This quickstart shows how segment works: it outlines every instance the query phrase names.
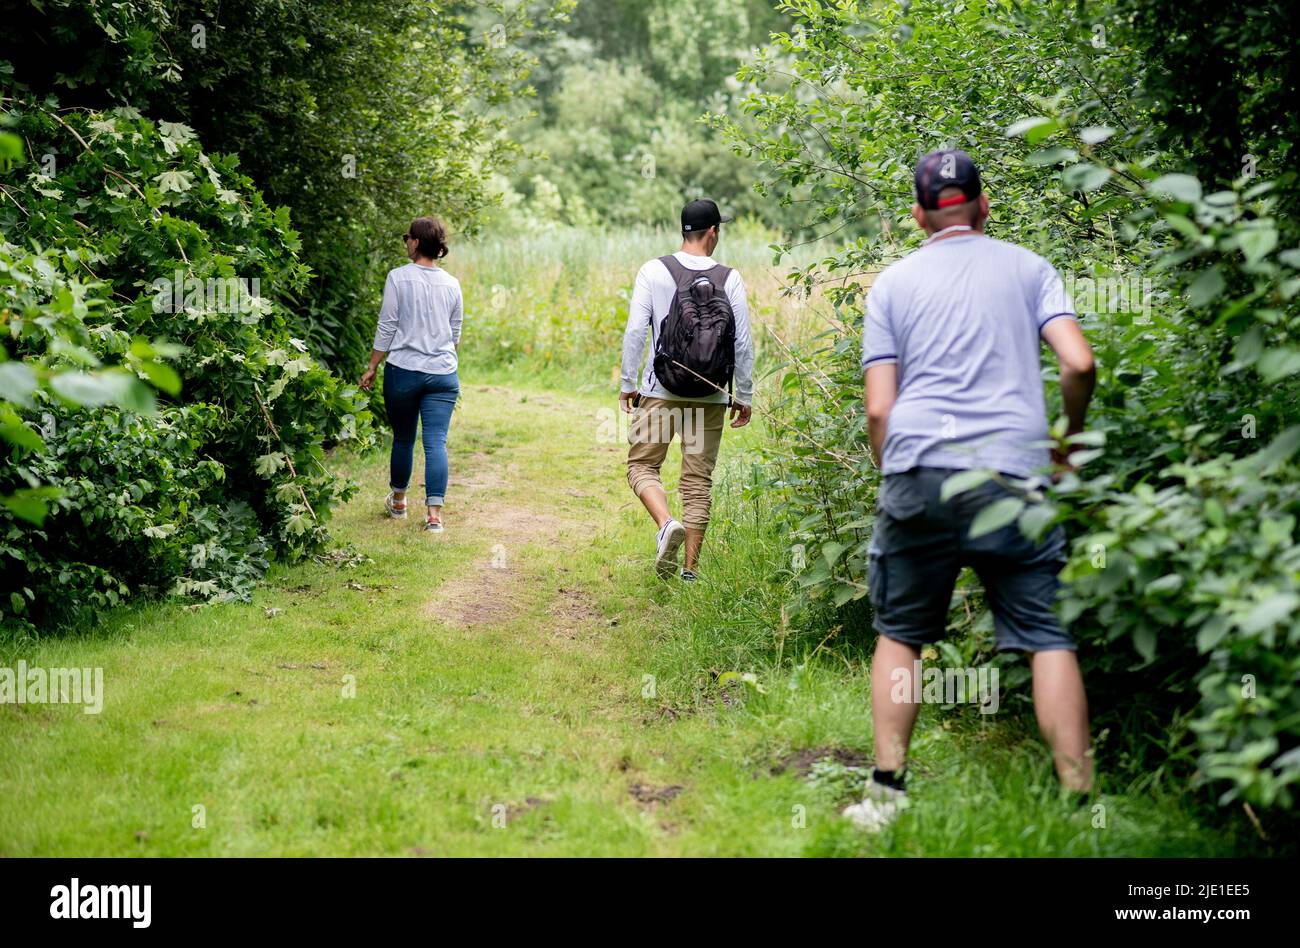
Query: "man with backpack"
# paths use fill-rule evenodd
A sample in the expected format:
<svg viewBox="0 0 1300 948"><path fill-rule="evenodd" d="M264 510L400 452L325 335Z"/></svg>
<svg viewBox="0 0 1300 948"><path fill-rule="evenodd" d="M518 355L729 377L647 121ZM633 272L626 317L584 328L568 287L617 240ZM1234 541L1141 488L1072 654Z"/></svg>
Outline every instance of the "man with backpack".
<svg viewBox="0 0 1300 948"><path fill-rule="evenodd" d="M1027 485L1039 485L1051 462L1040 353L1045 342L1057 356L1062 400L1070 434L1081 433L1095 381L1094 360L1058 273L1047 260L1024 248L984 235L989 206L976 166L964 151L944 148L926 155L916 167L914 218L928 236L920 248L877 275L867 295L862 357L869 438L883 477L870 550L869 591L879 635L872 664L872 712L876 761L864 800L844 812L861 827L876 830L886 827L905 804L904 767L916 715L921 649L944 636L955 581L963 565L975 568L993 617L997 649L1028 654L1037 722L1051 749L1060 784L1068 791L1087 792L1093 779L1086 695L1072 640L1053 610L1066 543L1059 526L1037 542L1025 536L1016 521L972 537L974 519L994 502L1013 497L1030 502ZM992 471L986 481L965 473L967 489L945 493L944 485L956 472Z"/></svg>
<svg viewBox="0 0 1300 948"><path fill-rule="evenodd" d="M753 352L745 286L738 271L716 263L711 256L718 243L721 224L727 222L714 202L706 199L689 202L681 211L682 247L677 253L646 262L637 274L623 342L620 403L624 412L635 412L629 430L628 481L657 526L655 568L661 579L676 574L678 549L685 543L684 582L696 580L699 553L709 520L712 479L727 411L731 410L731 428L744 427L751 418ZM659 471L675 435L683 443L679 487L683 512L680 522L671 515Z"/></svg>

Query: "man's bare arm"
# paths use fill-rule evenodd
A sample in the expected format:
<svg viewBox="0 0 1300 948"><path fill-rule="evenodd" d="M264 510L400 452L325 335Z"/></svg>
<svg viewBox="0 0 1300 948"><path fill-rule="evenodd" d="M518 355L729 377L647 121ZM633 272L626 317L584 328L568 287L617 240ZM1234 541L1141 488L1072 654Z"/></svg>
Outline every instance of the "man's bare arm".
<svg viewBox="0 0 1300 948"><path fill-rule="evenodd" d="M1077 322L1072 319L1056 319L1043 328L1043 336L1056 355L1060 365L1060 383L1065 413L1068 421L1068 433L1073 434L1083 431L1087 409L1095 386L1096 374L1093 354Z"/></svg>
<svg viewBox="0 0 1300 948"><path fill-rule="evenodd" d="M868 420L868 431L874 457L878 466L882 465L887 422L898 393L896 363L870 366L864 373L864 404Z"/></svg>

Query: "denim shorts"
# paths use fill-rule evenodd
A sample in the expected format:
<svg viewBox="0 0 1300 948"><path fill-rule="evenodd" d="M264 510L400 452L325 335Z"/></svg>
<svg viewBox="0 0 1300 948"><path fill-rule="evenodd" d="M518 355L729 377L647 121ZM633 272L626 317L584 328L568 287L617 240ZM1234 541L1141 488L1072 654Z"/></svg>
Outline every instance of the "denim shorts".
<svg viewBox="0 0 1300 948"><path fill-rule="evenodd" d="M981 508L1013 493L1010 489L993 480L941 502L941 486L955 469L920 467L885 477L880 492L874 533L870 546L869 596L875 611L874 629L888 638L917 647L943 638L955 583L962 566L972 566L983 585L985 598L993 614L997 650L1032 652L1060 649L1075 650L1075 642L1062 628L1053 608L1059 585L1058 574L1065 562L1065 537L1059 525L1036 543L1022 534L1016 522L971 540L970 525Z"/></svg>

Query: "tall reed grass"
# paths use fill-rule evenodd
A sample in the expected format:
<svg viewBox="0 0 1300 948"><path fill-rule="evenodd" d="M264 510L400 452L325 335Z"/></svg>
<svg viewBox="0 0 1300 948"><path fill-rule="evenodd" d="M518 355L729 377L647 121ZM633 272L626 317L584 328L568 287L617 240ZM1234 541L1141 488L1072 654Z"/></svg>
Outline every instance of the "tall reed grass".
<svg viewBox="0 0 1300 948"><path fill-rule="evenodd" d="M458 243L446 267L460 279L465 293L466 319L462 343L465 362L485 368L510 368L533 375L558 368L574 381L589 384L617 381L623 335L636 274L642 263L680 248L680 234L666 229L647 228L618 230L560 229ZM774 348L773 333L785 341L806 334L815 323L817 301L784 294L785 274L792 266L806 264L809 253L774 264L772 247L779 235L745 221L725 226L715 259L740 270L747 287L758 365L762 369Z"/></svg>

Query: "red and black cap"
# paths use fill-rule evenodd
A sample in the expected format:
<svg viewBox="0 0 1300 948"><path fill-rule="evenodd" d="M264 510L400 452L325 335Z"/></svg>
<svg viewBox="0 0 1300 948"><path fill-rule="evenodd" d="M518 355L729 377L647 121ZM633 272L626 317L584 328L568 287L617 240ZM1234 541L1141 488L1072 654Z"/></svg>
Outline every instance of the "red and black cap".
<svg viewBox="0 0 1300 948"><path fill-rule="evenodd" d="M915 171L915 191L918 204L925 210L935 210L973 200L981 194L981 182L978 169L968 154L959 149L940 149L928 153L917 165ZM940 199L939 194L949 186L961 189L962 194Z"/></svg>
<svg viewBox="0 0 1300 948"><path fill-rule="evenodd" d="M702 232L713 226L722 223L730 222L732 218L722 216L716 203L708 199L698 199L690 202L683 207L681 214L681 226L684 233Z"/></svg>

